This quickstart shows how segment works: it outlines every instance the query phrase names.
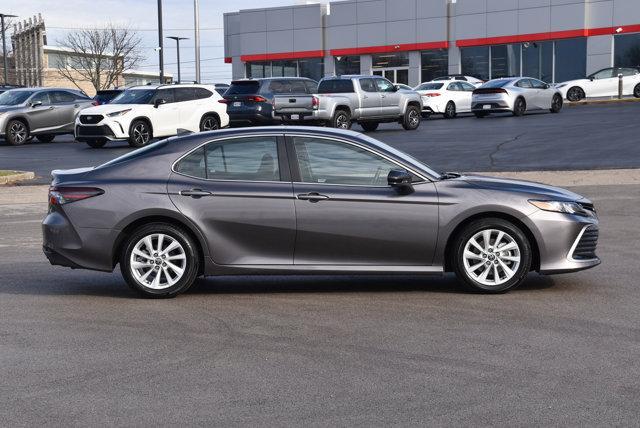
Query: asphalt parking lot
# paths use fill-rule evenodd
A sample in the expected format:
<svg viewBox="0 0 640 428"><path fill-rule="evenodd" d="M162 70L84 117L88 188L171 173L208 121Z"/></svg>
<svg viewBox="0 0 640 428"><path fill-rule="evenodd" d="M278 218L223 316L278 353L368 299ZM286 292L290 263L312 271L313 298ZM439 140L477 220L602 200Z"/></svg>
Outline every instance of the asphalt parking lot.
<svg viewBox="0 0 640 428"><path fill-rule="evenodd" d="M384 124L372 136L411 154L435 168L444 171L511 171L534 170L578 170L640 167L640 149L637 119L640 115L640 102L603 105L586 105L567 107L558 115L545 112L531 113L521 118L503 114L481 119L466 114L452 120L435 117L425 121L417 131L407 133L398 124ZM93 149L82 143L74 143L70 136L63 136L48 144L33 143L17 147L10 146L0 140L0 169L13 169L33 171L40 177L35 182L48 183L51 170L97 165L132 150L124 143L112 143L101 149ZM354 125L353 130L362 130L358 125Z"/></svg>
<svg viewBox="0 0 640 428"><path fill-rule="evenodd" d="M635 426L640 418L640 360L640 305L637 213L640 185L577 187L572 189L593 199L601 216L600 267L578 273L548 277L531 274L523 287L501 296L461 293L452 277L244 277L202 280L186 294L171 300L139 300L127 289L118 272L110 274L51 267L41 252L40 222L47 207L44 203L0 205L0 365L2 372L0 411L3 426L182 425L262 426L393 425L477 426L482 425Z"/></svg>

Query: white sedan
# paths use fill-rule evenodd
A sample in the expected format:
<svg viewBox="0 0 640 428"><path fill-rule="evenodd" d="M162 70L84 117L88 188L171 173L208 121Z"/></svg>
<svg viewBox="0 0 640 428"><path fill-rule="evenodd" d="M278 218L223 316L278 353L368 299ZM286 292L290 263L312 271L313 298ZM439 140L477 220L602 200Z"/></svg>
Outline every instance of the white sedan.
<svg viewBox="0 0 640 428"><path fill-rule="evenodd" d="M471 112L471 108L472 92L477 88L468 82L451 79L423 83L414 88L421 96L423 104L422 115L439 114L443 114L445 118L454 118L458 113Z"/></svg>
<svg viewBox="0 0 640 428"><path fill-rule="evenodd" d="M609 97L618 95L619 74L622 74L623 84L623 95L633 95L640 99L640 69L632 67L613 67L598 71L582 79L573 80L560 83L556 86L561 92L564 98L570 101L578 101L588 97Z"/></svg>

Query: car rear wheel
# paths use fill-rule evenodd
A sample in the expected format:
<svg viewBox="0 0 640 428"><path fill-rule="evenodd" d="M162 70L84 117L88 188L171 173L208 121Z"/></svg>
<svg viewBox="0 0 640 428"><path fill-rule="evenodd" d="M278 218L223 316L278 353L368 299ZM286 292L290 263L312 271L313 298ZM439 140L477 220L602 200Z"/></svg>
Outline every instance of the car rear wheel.
<svg viewBox="0 0 640 428"><path fill-rule="evenodd" d="M403 117L402 122L402 127L406 130L415 130L419 127L421 120L421 110L416 106L412 105L408 106Z"/></svg>
<svg viewBox="0 0 640 428"><path fill-rule="evenodd" d="M446 106L445 108L444 117L448 119L454 118L456 115L456 106L454 102L453 101L449 101Z"/></svg>
<svg viewBox="0 0 640 428"><path fill-rule="evenodd" d="M572 102L580 101L581 100L585 98L585 94L583 90L579 87L571 87L567 92L567 99Z"/></svg>
<svg viewBox="0 0 640 428"><path fill-rule="evenodd" d="M562 96L558 95L560 94L555 94L553 97L551 106L550 111L552 113L559 113L561 110L563 106L563 101Z"/></svg>
<svg viewBox="0 0 640 428"><path fill-rule="evenodd" d="M102 148L106 143L106 141L104 140L89 140L85 142L91 147L94 148Z"/></svg>
<svg viewBox="0 0 640 428"><path fill-rule="evenodd" d="M473 290L494 293L503 292L516 287L522 283L530 269L532 257L531 244L523 231L511 222L498 218L488 218L474 221L466 226L458 235L455 240L452 253L454 270L457 277Z"/></svg>
<svg viewBox="0 0 640 428"><path fill-rule="evenodd" d="M379 124L378 122L361 122L360 125L366 133L367 132L372 132L376 130L378 128Z"/></svg>
<svg viewBox="0 0 640 428"><path fill-rule="evenodd" d="M524 115L526 111L526 103L524 99L522 98L517 98L514 104L513 113L514 116L518 116L519 117Z"/></svg>
<svg viewBox="0 0 640 428"><path fill-rule="evenodd" d="M196 243L189 235L181 229L170 224L162 223L151 223L136 230L127 240L120 258L120 265L122 274L128 285L143 296L155 298L173 297L189 288L196 279L199 269L199 255Z"/></svg>
<svg viewBox="0 0 640 428"><path fill-rule="evenodd" d="M5 137L8 143L12 145L21 145L29 140L30 132L28 127L25 123L20 120L10 120L7 125Z"/></svg>
<svg viewBox="0 0 640 428"><path fill-rule="evenodd" d="M152 133L150 128L147 122L143 120L135 120L130 126L128 143L132 147L142 147L146 145L150 141L152 137Z"/></svg>
<svg viewBox="0 0 640 428"><path fill-rule="evenodd" d="M200 126L200 131L202 132L215 130L219 129L219 123L216 117L212 115L206 115L201 119Z"/></svg>
<svg viewBox="0 0 640 428"><path fill-rule="evenodd" d="M36 138L39 142L44 143L49 143L53 141L55 137L55 135L53 134L40 134L42 135L37 135Z"/></svg>
<svg viewBox="0 0 640 428"><path fill-rule="evenodd" d="M344 110L337 110L334 115L330 122L330 126L334 128L345 129L351 129L351 117L348 111Z"/></svg>
<svg viewBox="0 0 640 428"><path fill-rule="evenodd" d="M635 98L640 98L640 83L635 86L633 94Z"/></svg>

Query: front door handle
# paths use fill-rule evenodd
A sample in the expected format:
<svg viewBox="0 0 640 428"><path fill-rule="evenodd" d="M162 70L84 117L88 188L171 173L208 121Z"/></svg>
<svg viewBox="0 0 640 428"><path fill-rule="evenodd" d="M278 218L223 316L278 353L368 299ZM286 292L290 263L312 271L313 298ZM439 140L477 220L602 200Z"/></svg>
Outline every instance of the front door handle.
<svg viewBox="0 0 640 428"><path fill-rule="evenodd" d="M194 198L199 198L207 196L212 196L213 194L212 192L204 190L198 189L191 189L189 190L182 190L178 193L182 196L188 196Z"/></svg>
<svg viewBox="0 0 640 428"><path fill-rule="evenodd" d="M329 199L329 196L323 195L316 192L310 192L312 193L301 194L297 195L297 199L302 200L307 200L311 202L318 202L322 200L326 200Z"/></svg>

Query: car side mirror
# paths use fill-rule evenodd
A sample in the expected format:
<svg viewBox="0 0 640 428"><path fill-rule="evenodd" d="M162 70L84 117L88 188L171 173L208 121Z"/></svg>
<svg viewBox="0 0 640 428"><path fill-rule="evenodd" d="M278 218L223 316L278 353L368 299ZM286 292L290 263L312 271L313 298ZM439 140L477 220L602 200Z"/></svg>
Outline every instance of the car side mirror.
<svg viewBox="0 0 640 428"><path fill-rule="evenodd" d="M161 98L159 98L154 101L154 107L157 108L161 105L164 104L166 104L166 100Z"/></svg>
<svg viewBox="0 0 640 428"><path fill-rule="evenodd" d="M549 84L545 84L544 89L549 89L550 87L550 85Z"/></svg>
<svg viewBox="0 0 640 428"><path fill-rule="evenodd" d="M33 108L37 107L42 105L42 101L33 101L35 102L31 102L30 105Z"/></svg>
<svg viewBox="0 0 640 428"><path fill-rule="evenodd" d="M388 185L396 189L402 193L409 193L413 192L412 180L412 176L409 172L402 170L391 170L388 174L387 179Z"/></svg>
<svg viewBox="0 0 640 428"><path fill-rule="evenodd" d="M592 81L596 80L595 79L595 77L593 76L589 76L589 80Z"/></svg>

